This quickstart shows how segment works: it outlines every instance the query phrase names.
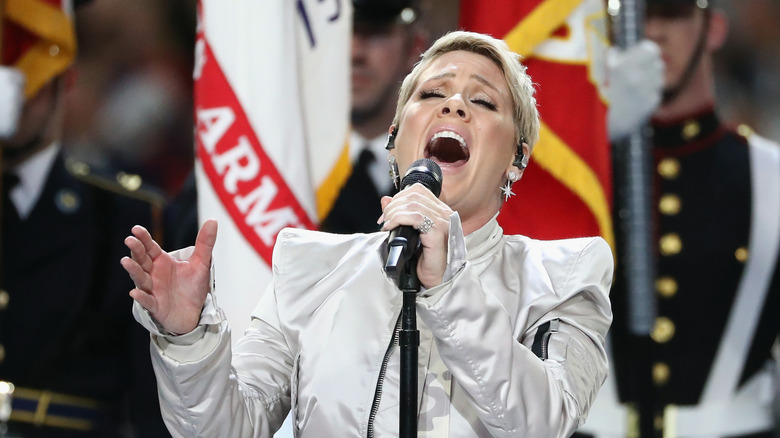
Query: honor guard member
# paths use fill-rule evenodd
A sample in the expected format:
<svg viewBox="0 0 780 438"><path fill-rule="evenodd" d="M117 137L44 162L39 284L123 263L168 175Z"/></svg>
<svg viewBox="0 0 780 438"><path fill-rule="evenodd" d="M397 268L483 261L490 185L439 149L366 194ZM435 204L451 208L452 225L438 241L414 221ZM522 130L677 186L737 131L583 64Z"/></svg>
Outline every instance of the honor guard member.
<svg viewBox="0 0 780 438"><path fill-rule="evenodd" d="M0 284L0 382L0 437L170 437L162 423L148 348L148 334L134 322L130 310L132 302L126 291L133 287L118 261L127 253L123 240L127 229L140 222L153 231L162 204L159 196L142 189L140 177L121 173L102 175L83 164L66 160L61 143L66 92L73 77L71 68L76 52L72 4L63 0L8 0L0 3L2 13L0 87L3 110L0 135L2 183L2 216Z"/></svg>
<svg viewBox="0 0 780 438"><path fill-rule="evenodd" d="M656 291L657 319L645 354L628 354L636 349L626 326L627 309L625 279L621 280L619 260L617 282L611 294L615 317L611 331L612 374L602 389L579 436L612 437L777 437L772 415L773 379L777 375L771 352L780 328L780 270L777 263L780 244L780 147L743 127L734 129L719 120L714 100L713 53L724 43L728 26L723 12L713 8L712 0L646 0L645 36L659 45L665 67L663 97L651 120L652 127L654 227L652 241L656 243Z"/></svg>
<svg viewBox="0 0 780 438"><path fill-rule="evenodd" d="M352 0L354 11L351 56L351 116L350 157L353 169L350 176L341 190L331 210L321 225L321 230L339 233L373 232L378 230L377 219L381 214L380 198L384 195L392 195L397 191L388 175L388 154L385 149L388 139L388 127L392 122L395 112L398 93L402 80L411 70L427 46L428 39L419 24L419 11L412 0Z"/></svg>

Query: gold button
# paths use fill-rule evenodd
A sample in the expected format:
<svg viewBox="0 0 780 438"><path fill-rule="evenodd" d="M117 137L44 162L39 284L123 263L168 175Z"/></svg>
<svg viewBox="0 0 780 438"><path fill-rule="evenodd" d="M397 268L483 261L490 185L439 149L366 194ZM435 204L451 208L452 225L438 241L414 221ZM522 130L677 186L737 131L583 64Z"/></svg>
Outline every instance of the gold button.
<svg viewBox="0 0 780 438"><path fill-rule="evenodd" d="M55 199L55 203L59 210L64 213L71 214L75 212L79 209L81 201L80 197L77 193L72 190L67 188L63 188L57 192Z"/></svg>
<svg viewBox="0 0 780 438"><path fill-rule="evenodd" d="M672 194L666 194L661 197L659 201L659 209L662 214L667 215L675 215L680 212L681 208L681 202L680 198L676 195Z"/></svg>
<svg viewBox="0 0 780 438"><path fill-rule="evenodd" d="M86 163L69 160L67 163L68 169L74 174L80 176L84 176L90 174L90 166Z"/></svg>
<svg viewBox="0 0 780 438"><path fill-rule="evenodd" d="M675 325L669 318L665 317L657 317L655 325L651 334L651 338L658 343L665 343L670 341L674 337L675 329Z"/></svg>
<svg viewBox="0 0 780 438"><path fill-rule="evenodd" d="M665 363L661 362L657 362L653 365L652 372L652 378L654 383L658 386L664 385L668 382L670 375L670 370L669 366Z"/></svg>
<svg viewBox="0 0 780 438"><path fill-rule="evenodd" d="M142 179L139 175L133 174L128 174L121 171L117 176L117 181L126 189L130 191L134 191L140 188L142 184Z"/></svg>
<svg viewBox="0 0 780 438"><path fill-rule="evenodd" d="M696 137L701 131L699 123L695 119L690 121L686 122L683 128L682 132L682 136L685 141L690 140Z"/></svg>
<svg viewBox="0 0 780 438"><path fill-rule="evenodd" d="M655 283L656 289L661 296L665 298L670 298L674 296L677 292L678 288L678 284L674 278L669 276L664 276L657 279Z"/></svg>
<svg viewBox="0 0 780 438"><path fill-rule="evenodd" d="M661 160L658 165L657 168L658 173L665 179L675 179L679 175L680 171L680 164L678 160L674 158L668 158L668 157Z"/></svg>
<svg viewBox="0 0 780 438"><path fill-rule="evenodd" d="M10 296L7 291L3 290L0 290L0 310L5 310L8 306L8 304L10 300Z"/></svg>
<svg viewBox="0 0 780 438"><path fill-rule="evenodd" d="M665 423L663 415L656 415L654 418L654 427L656 431L663 431L664 429L664 423Z"/></svg>
<svg viewBox="0 0 780 438"><path fill-rule="evenodd" d="M675 233L669 233L662 236L659 243L659 248L662 255L669 256L678 254L682 249L682 243L681 239L679 235Z"/></svg>
<svg viewBox="0 0 780 438"><path fill-rule="evenodd" d="M739 247L735 252L735 257L738 261L742 263L746 262L749 256L749 252L747 248L745 247Z"/></svg>

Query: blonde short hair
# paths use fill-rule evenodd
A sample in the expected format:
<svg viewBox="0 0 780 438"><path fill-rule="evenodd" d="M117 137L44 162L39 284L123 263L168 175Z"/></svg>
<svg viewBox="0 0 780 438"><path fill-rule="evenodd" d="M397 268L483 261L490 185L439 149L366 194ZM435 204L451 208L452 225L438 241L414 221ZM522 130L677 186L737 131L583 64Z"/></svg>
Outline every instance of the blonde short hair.
<svg viewBox="0 0 780 438"><path fill-rule="evenodd" d="M485 56L495 63L503 73L511 92L514 110L515 142L518 143L522 138L532 148L538 139L539 125L539 116L534 95L535 90L530 77L526 72L526 68L520 61L520 56L510 50L507 44L503 41L484 34L462 31L454 31L446 34L440 38L422 55L420 60L404 80L400 89L395 116L393 123L398 126L402 109L410 99L423 71L440 56L449 52L462 50Z"/></svg>

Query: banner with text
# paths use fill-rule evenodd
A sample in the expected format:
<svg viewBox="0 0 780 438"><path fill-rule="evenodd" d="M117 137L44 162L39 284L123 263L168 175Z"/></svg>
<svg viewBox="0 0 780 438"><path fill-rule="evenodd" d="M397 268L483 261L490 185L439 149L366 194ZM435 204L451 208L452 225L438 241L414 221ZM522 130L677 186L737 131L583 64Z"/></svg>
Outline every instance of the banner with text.
<svg viewBox="0 0 780 438"><path fill-rule="evenodd" d="M249 325L251 312L271 279L270 262L276 236L283 227L314 228L333 202L342 175L349 173L346 148L349 126L349 61L352 3L342 0L307 0L267 2L244 0L200 0L198 4L198 24L196 45L195 90L196 169L199 219L216 218L220 226L214 253L218 304L224 309L232 328L235 342Z"/></svg>

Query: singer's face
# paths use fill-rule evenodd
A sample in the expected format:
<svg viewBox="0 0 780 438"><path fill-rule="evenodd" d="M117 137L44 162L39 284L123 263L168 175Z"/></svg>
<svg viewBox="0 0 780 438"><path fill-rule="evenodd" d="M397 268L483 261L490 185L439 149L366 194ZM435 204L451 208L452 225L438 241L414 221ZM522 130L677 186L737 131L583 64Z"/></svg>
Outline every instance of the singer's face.
<svg viewBox="0 0 780 438"><path fill-rule="evenodd" d="M401 112L395 153L402 176L411 163L420 158L431 158L441 166L443 177L442 200L461 215L462 220L489 220L499 209L501 204L500 189L506 174L511 169L515 151L512 97L502 71L493 61L481 55L464 51L455 51L441 55L422 73L410 99Z"/></svg>

